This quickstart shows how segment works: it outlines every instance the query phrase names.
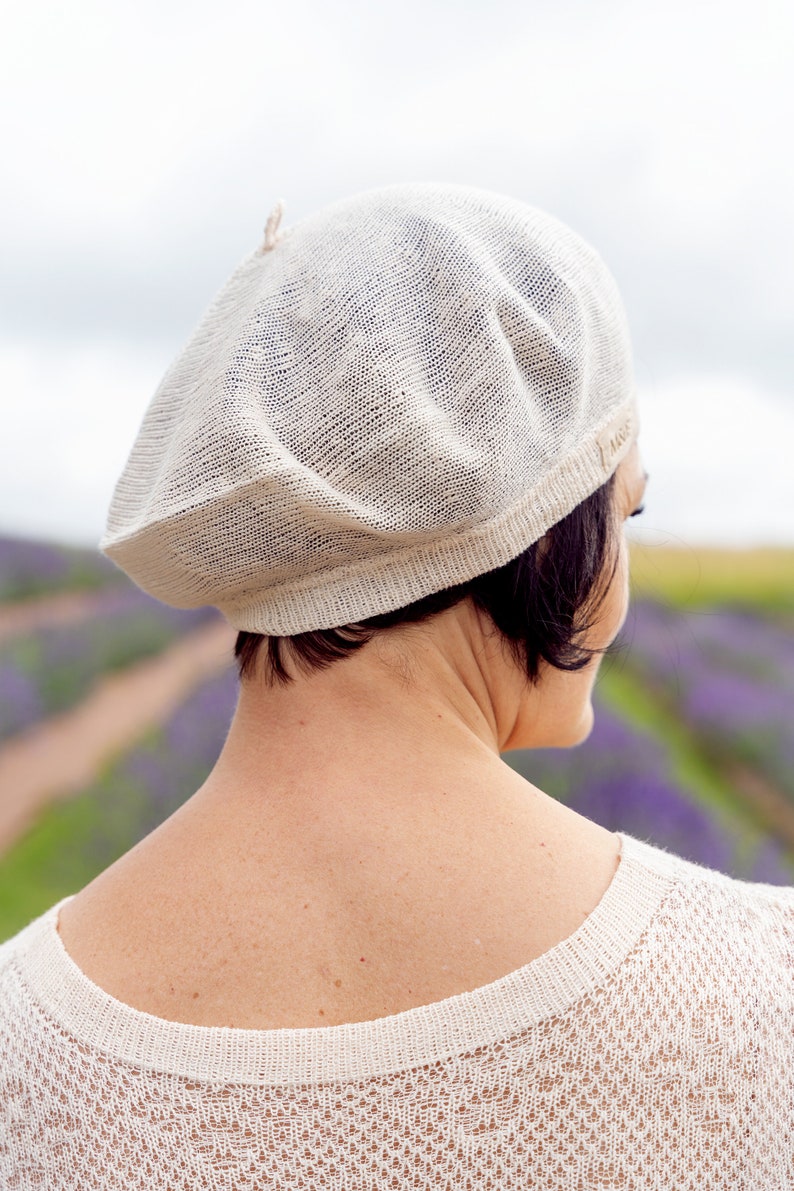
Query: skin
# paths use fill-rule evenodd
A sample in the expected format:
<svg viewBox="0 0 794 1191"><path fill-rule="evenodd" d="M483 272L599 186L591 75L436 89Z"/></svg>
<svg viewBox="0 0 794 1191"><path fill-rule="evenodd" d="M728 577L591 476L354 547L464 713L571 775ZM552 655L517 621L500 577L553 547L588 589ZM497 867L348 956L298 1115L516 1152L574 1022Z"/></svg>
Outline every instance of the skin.
<svg viewBox="0 0 794 1191"><path fill-rule="evenodd" d="M575 745L587 736L593 723L592 692L600 658L573 674L544 667L536 684L528 684L487 619L465 602L423 624L385 633L347 660L280 689L255 678L244 682L225 748L204 786L158 829L92 882L61 910L59 931L67 949L89 979L127 1004L172 1021L253 1028L324 1026L385 1016L482 986L520 967L574 932L599 901L614 875L620 854L618 838L544 795L505 764L499 754L510 749ZM627 548L619 526L616 569L586 644L601 650L613 640L626 616L628 598ZM615 515L620 524L640 505L646 481L636 444L617 470Z"/></svg>

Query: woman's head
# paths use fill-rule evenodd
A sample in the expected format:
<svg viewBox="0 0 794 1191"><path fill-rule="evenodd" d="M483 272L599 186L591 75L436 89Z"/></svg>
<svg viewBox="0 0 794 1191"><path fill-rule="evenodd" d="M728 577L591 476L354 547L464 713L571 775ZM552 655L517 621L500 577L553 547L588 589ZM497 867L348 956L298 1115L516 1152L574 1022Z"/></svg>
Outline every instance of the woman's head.
<svg viewBox="0 0 794 1191"><path fill-rule="evenodd" d="M235 650L242 681L281 687L343 662L374 641L408 626L427 625L449 609L470 603L529 688L539 688L548 724L535 722L529 736L522 724L514 748L532 744L559 745L578 743L589 730L591 719L590 694L599 659L618 633L625 617L628 602L627 567L623 527L626 518L639 512L645 481L636 445L609 479L544 536L508 564L455 587L435 593L404 608L337 628L284 637L239 632Z"/></svg>
<svg viewBox="0 0 794 1191"><path fill-rule="evenodd" d="M356 623L289 636L266 635L240 631L235 650L241 677L245 678L257 673L271 685L291 682L291 666L306 674L326 667L360 649L378 634L402 625L419 624L467 599L490 617L532 683L536 681L541 661L566 671L580 670L592 656L582 641L605 591L605 578L616 566L618 529L614 513L614 475L543 537L507 564L468 581L431 594L400 609L366 618Z"/></svg>
<svg viewBox="0 0 794 1191"><path fill-rule="evenodd" d="M609 481L635 436L634 388L626 323L614 282L597 254L566 226L520 201L466 187L429 184L388 187L343 201L281 232L270 224L265 244L235 271L156 393L115 494L103 547L145 589L176 606L217 605L237 629L273 638L301 637L310 657L315 633L350 625L383 630L392 618L415 619L465 600L485 610L520 654L530 676L544 660L563 668L583 665L582 637L603 559L609 561ZM333 649L339 634L318 639Z"/></svg>

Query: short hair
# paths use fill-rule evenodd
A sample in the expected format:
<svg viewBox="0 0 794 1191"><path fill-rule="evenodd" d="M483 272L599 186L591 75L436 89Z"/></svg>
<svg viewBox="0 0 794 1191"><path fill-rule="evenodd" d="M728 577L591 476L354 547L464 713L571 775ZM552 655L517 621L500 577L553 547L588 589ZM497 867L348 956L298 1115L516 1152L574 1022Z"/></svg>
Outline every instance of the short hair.
<svg viewBox="0 0 794 1191"><path fill-rule="evenodd" d="M262 655L267 685L287 685L293 678L286 666L286 656L304 673L311 674L353 654L367 644L378 632L403 625L417 625L469 598L491 619L531 684L537 681L541 660L562 671L581 670L600 651L584 645L581 639L593 623L617 564L615 541L617 526L613 506L615 475L512 561L463 583L439 591L399 609L335 628L321 629L281 637L240 630L234 650L241 679L252 676Z"/></svg>

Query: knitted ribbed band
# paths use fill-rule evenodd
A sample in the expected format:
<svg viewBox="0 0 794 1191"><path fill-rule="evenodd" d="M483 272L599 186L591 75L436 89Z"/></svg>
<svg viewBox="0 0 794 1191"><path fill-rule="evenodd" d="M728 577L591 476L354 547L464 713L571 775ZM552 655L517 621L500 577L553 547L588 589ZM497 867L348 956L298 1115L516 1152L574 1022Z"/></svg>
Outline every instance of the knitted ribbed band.
<svg viewBox="0 0 794 1191"><path fill-rule="evenodd" d="M179 608L215 604L237 628L282 635L338 626L394 609L508 563L602 484L615 469L637 432L626 320L614 282L597 253L560 222L516 200L466 187L417 183L363 193L279 232L280 209L269 219L264 245L236 269L153 397L114 496L101 548L146 591Z"/></svg>

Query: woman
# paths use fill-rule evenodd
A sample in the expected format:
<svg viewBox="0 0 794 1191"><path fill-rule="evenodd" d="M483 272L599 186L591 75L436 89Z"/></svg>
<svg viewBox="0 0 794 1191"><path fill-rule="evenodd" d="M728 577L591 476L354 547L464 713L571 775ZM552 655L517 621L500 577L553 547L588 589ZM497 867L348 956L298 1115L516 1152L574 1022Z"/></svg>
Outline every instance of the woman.
<svg viewBox="0 0 794 1191"><path fill-rule="evenodd" d="M206 784L167 822L74 897L65 900L0 949L0 1036L7 1050L0 1088L5 1130L0 1156L4 1185L97 1188L759 1188L791 1188L793 891L737 882L585 820L528 784L499 758L509 749L575 745L589 734L597 663L626 617L625 520L639 510L643 494L628 340L618 294L599 257L564 225L517 201L458 186L414 185L367 192L280 233L277 209L260 250L238 268L156 394L117 490L103 547L147 590L182 607L213 602L239 631L240 699L224 750Z"/></svg>

